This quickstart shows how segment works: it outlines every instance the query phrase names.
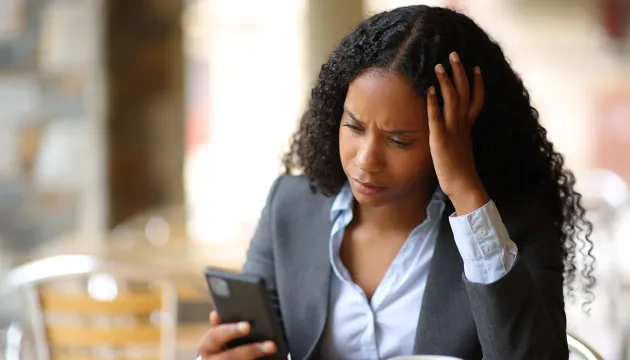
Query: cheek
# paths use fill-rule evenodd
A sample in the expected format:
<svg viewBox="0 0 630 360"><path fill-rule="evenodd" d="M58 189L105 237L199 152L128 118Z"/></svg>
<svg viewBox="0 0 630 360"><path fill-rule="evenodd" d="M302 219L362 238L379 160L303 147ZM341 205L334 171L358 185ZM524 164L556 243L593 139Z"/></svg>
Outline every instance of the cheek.
<svg viewBox="0 0 630 360"><path fill-rule="evenodd" d="M391 154L394 155L389 162L389 168L396 178L400 179L403 182L416 182L419 178L424 178L429 174L434 173L431 155L428 148L414 149L403 153Z"/></svg>
<svg viewBox="0 0 630 360"><path fill-rule="evenodd" d="M345 169L347 163L350 163L353 159L355 155L357 146L355 137L352 136L348 131L344 131L344 129L341 129L339 135L339 146L340 156L342 163Z"/></svg>

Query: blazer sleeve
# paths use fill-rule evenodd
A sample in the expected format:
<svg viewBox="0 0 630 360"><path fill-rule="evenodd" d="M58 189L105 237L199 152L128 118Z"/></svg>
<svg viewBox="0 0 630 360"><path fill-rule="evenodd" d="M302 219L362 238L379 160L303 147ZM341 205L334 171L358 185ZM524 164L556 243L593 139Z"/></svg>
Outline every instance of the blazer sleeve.
<svg viewBox="0 0 630 360"><path fill-rule="evenodd" d="M563 267L561 235L554 226L552 221L539 206L527 208L516 220L525 225L516 233L514 238L519 247L518 255L513 267L506 275L494 283L480 284L467 281L464 275L464 280L483 353L485 360L514 359L534 359L549 360L568 359L569 355L566 336L566 317L564 309L563 282Z"/></svg>
<svg viewBox="0 0 630 360"><path fill-rule="evenodd" d="M273 245L273 227L277 194L282 178L281 176L273 182L260 218L257 228L251 241L247 253L246 260L241 273L259 276L263 278L266 284L271 305L276 313L282 326L282 320L277 292L276 283L275 269Z"/></svg>

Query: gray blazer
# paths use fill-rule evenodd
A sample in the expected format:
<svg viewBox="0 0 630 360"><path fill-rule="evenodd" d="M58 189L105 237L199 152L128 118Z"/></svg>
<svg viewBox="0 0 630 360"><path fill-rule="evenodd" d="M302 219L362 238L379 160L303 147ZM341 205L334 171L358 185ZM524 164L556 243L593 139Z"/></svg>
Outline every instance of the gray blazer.
<svg viewBox="0 0 630 360"><path fill-rule="evenodd" d="M564 310L562 248L558 234L538 203L531 199L509 208L499 209L512 239L519 245L519 255L511 271L498 281L488 285L469 283L463 275L463 263L456 247L447 217L454 209L446 209L441 229L434 253L417 328L414 353L448 355L466 359L506 360L511 359L568 359L566 336L566 318ZM266 280L273 304L279 312L293 360L322 358L322 341L328 313L331 267L328 256L328 245L332 224L329 213L334 198L312 193L305 177L283 176L275 181L271 189L257 229L250 246L243 272L262 276Z"/></svg>

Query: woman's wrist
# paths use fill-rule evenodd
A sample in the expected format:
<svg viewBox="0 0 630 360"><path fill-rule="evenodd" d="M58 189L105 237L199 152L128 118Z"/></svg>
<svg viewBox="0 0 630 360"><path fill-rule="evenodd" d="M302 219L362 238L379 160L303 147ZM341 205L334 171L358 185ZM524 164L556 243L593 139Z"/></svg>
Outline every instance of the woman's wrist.
<svg viewBox="0 0 630 360"><path fill-rule="evenodd" d="M489 198L484 188L480 185L476 185L463 190L459 191L454 195L450 197L450 199L454 206L457 215L465 215L473 212L479 209L488 203Z"/></svg>

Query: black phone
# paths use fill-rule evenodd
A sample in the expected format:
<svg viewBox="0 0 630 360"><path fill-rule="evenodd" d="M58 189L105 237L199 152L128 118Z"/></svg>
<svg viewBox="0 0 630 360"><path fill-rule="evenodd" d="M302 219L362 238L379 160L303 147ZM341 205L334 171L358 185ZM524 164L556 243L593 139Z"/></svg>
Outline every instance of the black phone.
<svg viewBox="0 0 630 360"><path fill-rule="evenodd" d="M232 323L242 321L250 322L251 332L246 336L227 343L228 348L246 344L270 340L276 344L278 350L276 354L261 358L272 360L280 359L286 360L289 352L278 316L271 305L264 279L257 276L230 272L215 268L205 268L205 275L213 302L216 310L222 323Z"/></svg>

